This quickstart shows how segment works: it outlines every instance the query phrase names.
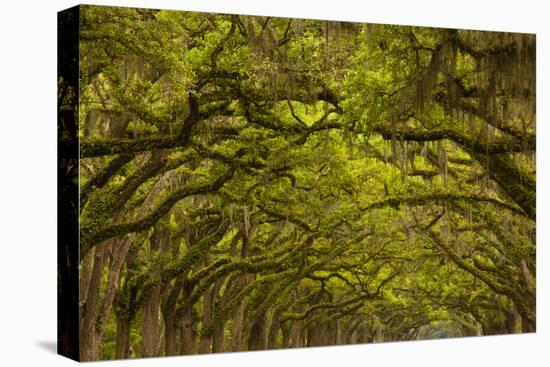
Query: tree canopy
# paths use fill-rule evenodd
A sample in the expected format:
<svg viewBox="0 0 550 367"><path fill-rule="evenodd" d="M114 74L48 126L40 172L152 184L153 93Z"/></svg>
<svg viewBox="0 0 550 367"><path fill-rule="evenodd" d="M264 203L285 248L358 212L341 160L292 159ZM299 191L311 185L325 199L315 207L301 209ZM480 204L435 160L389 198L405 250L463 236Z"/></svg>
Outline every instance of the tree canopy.
<svg viewBox="0 0 550 367"><path fill-rule="evenodd" d="M535 331L535 218L535 35L175 11L83 6L80 21L80 88L79 101L81 245L80 256L81 359L89 360L375 342L525 332Z"/></svg>

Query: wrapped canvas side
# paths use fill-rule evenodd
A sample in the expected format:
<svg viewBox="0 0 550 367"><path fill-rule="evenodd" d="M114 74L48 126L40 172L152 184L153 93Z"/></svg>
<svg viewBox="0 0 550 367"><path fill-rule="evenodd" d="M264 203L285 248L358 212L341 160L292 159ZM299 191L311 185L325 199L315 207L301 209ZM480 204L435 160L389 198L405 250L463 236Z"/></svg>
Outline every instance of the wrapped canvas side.
<svg viewBox="0 0 550 367"><path fill-rule="evenodd" d="M58 334L58 353L74 360L79 360L79 327L78 294L79 290L78 279L79 234L78 225L79 198L78 174L78 114L79 48L78 44L79 34L79 6L58 13L58 186Z"/></svg>

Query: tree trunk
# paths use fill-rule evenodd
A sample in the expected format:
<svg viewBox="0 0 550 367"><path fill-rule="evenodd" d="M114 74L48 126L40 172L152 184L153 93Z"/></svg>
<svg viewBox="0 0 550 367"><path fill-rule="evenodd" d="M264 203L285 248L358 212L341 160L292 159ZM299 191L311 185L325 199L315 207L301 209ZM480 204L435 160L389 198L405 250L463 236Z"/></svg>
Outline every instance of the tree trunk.
<svg viewBox="0 0 550 367"><path fill-rule="evenodd" d="M164 314L165 332L165 355L168 356L177 355L177 335L175 321L175 313L171 311L171 312Z"/></svg>
<svg viewBox="0 0 550 367"><path fill-rule="evenodd" d="M281 325L280 320L281 310L280 308L276 308L273 313L272 315L270 328L269 329L267 345L267 349L274 349L276 348L277 338Z"/></svg>
<svg viewBox="0 0 550 367"><path fill-rule="evenodd" d="M91 280L94 258L93 251L89 251L85 256L82 262L80 274L80 292L79 299L81 303L85 302L88 293L89 285Z"/></svg>
<svg viewBox="0 0 550 367"><path fill-rule="evenodd" d="M527 333L537 332L536 331L536 322L527 317L523 316L521 316L521 318L522 332Z"/></svg>
<svg viewBox="0 0 550 367"><path fill-rule="evenodd" d="M209 353L211 350L212 338L210 332L206 332L205 326L209 324L211 320L212 314L212 291L213 290L209 289L204 292L203 299L203 308L202 327L200 339L199 343L199 347L198 354Z"/></svg>
<svg viewBox="0 0 550 367"><path fill-rule="evenodd" d="M158 330L159 306L160 302L161 285L156 285L144 301L142 324L142 332L141 355L143 357L151 357L156 356L156 351L158 336L157 334Z"/></svg>
<svg viewBox="0 0 550 367"><path fill-rule="evenodd" d="M244 338L242 330L246 305L243 299L233 311L232 315L233 319L232 336L232 351L244 351ZM248 209L245 205L243 215L244 218L242 226L240 229L240 233L242 237L242 245L240 255L242 259L248 257L250 236L250 224L248 214ZM237 288L242 289L248 284L248 277L245 275L236 280L237 284Z"/></svg>
<svg viewBox="0 0 550 367"><path fill-rule="evenodd" d="M181 292L183 288L183 280L178 280L174 285L167 298L166 302L163 306L162 313L163 311L163 317L165 328L165 356L177 355L177 338L176 315L176 311L177 301Z"/></svg>
<svg viewBox="0 0 550 367"><path fill-rule="evenodd" d="M132 321L135 316L136 310L135 300L137 291L135 289L130 289L128 283L128 278L125 278L124 284L120 291L116 294L115 299L116 305L115 309L116 321L115 359L133 358L135 356L133 348L131 344L130 334ZM133 253L129 253L126 261L127 271L131 271L135 270L136 265L134 261L135 259Z"/></svg>
<svg viewBox="0 0 550 367"><path fill-rule="evenodd" d="M81 360L86 361L97 360L99 356L99 341L97 340L96 323L98 313L99 299L99 295L102 275L108 258L110 240L106 243L96 246L94 257L94 263L91 277L83 309L82 315L80 337L80 356Z"/></svg>
<svg viewBox="0 0 550 367"><path fill-rule="evenodd" d="M301 321L294 321L292 322L291 331L291 336L290 347L293 348L299 348L303 347L302 338L302 334Z"/></svg>
<svg viewBox="0 0 550 367"><path fill-rule="evenodd" d="M189 308L182 318L181 341L180 355L191 355L197 353L197 347L196 342L197 334L193 327L194 320L193 319L192 312Z"/></svg>
<svg viewBox="0 0 550 367"><path fill-rule="evenodd" d="M232 339L232 351L244 351L243 344L243 338L242 331L244 315L245 307L245 302L241 301L237 307L233 311L233 316Z"/></svg>
<svg viewBox="0 0 550 367"><path fill-rule="evenodd" d="M163 316L165 328L165 355L168 356L177 355L177 334L175 312L175 305L170 307L170 309L163 312Z"/></svg>
<svg viewBox="0 0 550 367"><path fill-rule="evenodd" d="M115 240L114 243L112 253L112 258L107 285L105 289L105 294L101 310L97 324L98 329L97 332L97 339L101 341L104 331L104 327L108 322L115 296L119 287L120 275L126 259L132 241L126 237L123 241Z"/></svg>
<svg viewBox="0 0 550 367"><path fill-rule="evenodd" d="M291 331L290 327L286 326L281 328L282 333L282 337L281 348L283 348L285 349L290 347L290 337Z"/></svg>
<svg viewBox="0 0 550 367"><path fill-rule="evenodd" d="M253 321L250 328L250 332L248 338L248 350L262 350L266 349L267 342L266 333L266 324L265 315L263 314L259 316Z"/></svg>
<svg viewBox="0 0 550 367"><path fill-rule="evenodd" d="M159 341L159 315L161 295L164 286L158 282L144 299L143 305L142 330L141 357L152 357L157 356ZM168 230L164 225L157 223L154 228L154 231L150 238L151 254L159 251L161 267L163 262L164 255L169 251L169 245ZM152 276L157 277L161 269L157 269Z"/></svg>
<svg viewBox="0 0 550 367"><path fill-rule="evenodd" d="M235 276L231 276L228 280L220 279L216 282L216 289L220 289L224 283L226 284L223 295L218 295L215 302L217 308L225 307L237 294L241 288L239 288L240 282L240 274ZM225 352L226 348L225 343L225 327L227 320L231 314L223 315L218 325L214 325L213 340L213 352Z"/></svg>
<svg viewBox="0 0 550 367"><path fill-rule="evenodd" d="M306 346L309 347L318 346L319 344L318 338L319 334L318 328L313 324L309 326L308 326L306 331L307 337Z"/></svg>
<svg viewBox="0 0 550 367"><path fill-rule="evenodd" d="M115 348L115 359L124 359L129 358L130 336L130 327L131 323L129 319L121 317L117 319L116 337Z"/></svg>
<svg viewBox="0 0 550 367"><path fill-rule="evenodd" d="M338 318L335 322L335 340L334 344L337 345L341 345L343 341L342 335L341 324L341 320L339 319Z"/></svg>
<svg viewBox="0 0 550 367"><path fill-rule="evenodd" d="M225 321L221 322L220 323L220 324L215 326L213 336L213 340L212 351L213 353L217 353L224 352L225 350Z"/></svg>

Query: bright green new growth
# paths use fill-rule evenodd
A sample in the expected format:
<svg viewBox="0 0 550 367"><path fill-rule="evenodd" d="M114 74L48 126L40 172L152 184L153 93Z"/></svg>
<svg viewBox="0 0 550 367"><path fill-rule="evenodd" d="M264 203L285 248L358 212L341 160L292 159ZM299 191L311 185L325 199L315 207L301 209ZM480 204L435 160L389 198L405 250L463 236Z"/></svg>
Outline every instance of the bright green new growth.
<svg viewBox="0 0 550 367"><path fill-rule="evenodd" d="M535 39L533 35L198 13L84 6L81 13L80 75L81 293L81 358L90 360L406 340L535 331L535 293Z"/></svg>

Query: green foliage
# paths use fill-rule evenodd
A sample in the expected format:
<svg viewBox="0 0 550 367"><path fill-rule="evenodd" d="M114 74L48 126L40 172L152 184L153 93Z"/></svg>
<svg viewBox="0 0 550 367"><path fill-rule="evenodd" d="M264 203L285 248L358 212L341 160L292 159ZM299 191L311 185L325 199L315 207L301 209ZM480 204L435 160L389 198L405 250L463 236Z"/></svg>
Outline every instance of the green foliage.
<svg viewBox="0 0 550 367"><path fill-rule="evenodd" d="M337 343L363 342L464 336L533 330L535 318L535 213L534 114L530 107L535 93L530 89L533 46L530 36L378 25L85 6L82 19L80 121L81 151L80 184L94 183L81 208L82 274L94 268L85 262L105 245L108 249L97 296L104 299L110 286L117 290L107 322L100 326L101 359L113 359L117 349L117 317L130 319L129 342L137 356L145 355L149 343L142 333L143 323L157 325L157 340L170 326L176 330L175 345L185 351L184 340L195 340L199 352L212 351L221 334L228 337L218 351L258 347L253 340L270 340L275 347ZM113 154L128 155L128 161L110 170ZM157 341L161 354L169 352L169 340ZM117 252L127 240L131 244L128 252ZM111 279L119 263L120 278ZM235 325L241 325L241 342Z"/></svg>

